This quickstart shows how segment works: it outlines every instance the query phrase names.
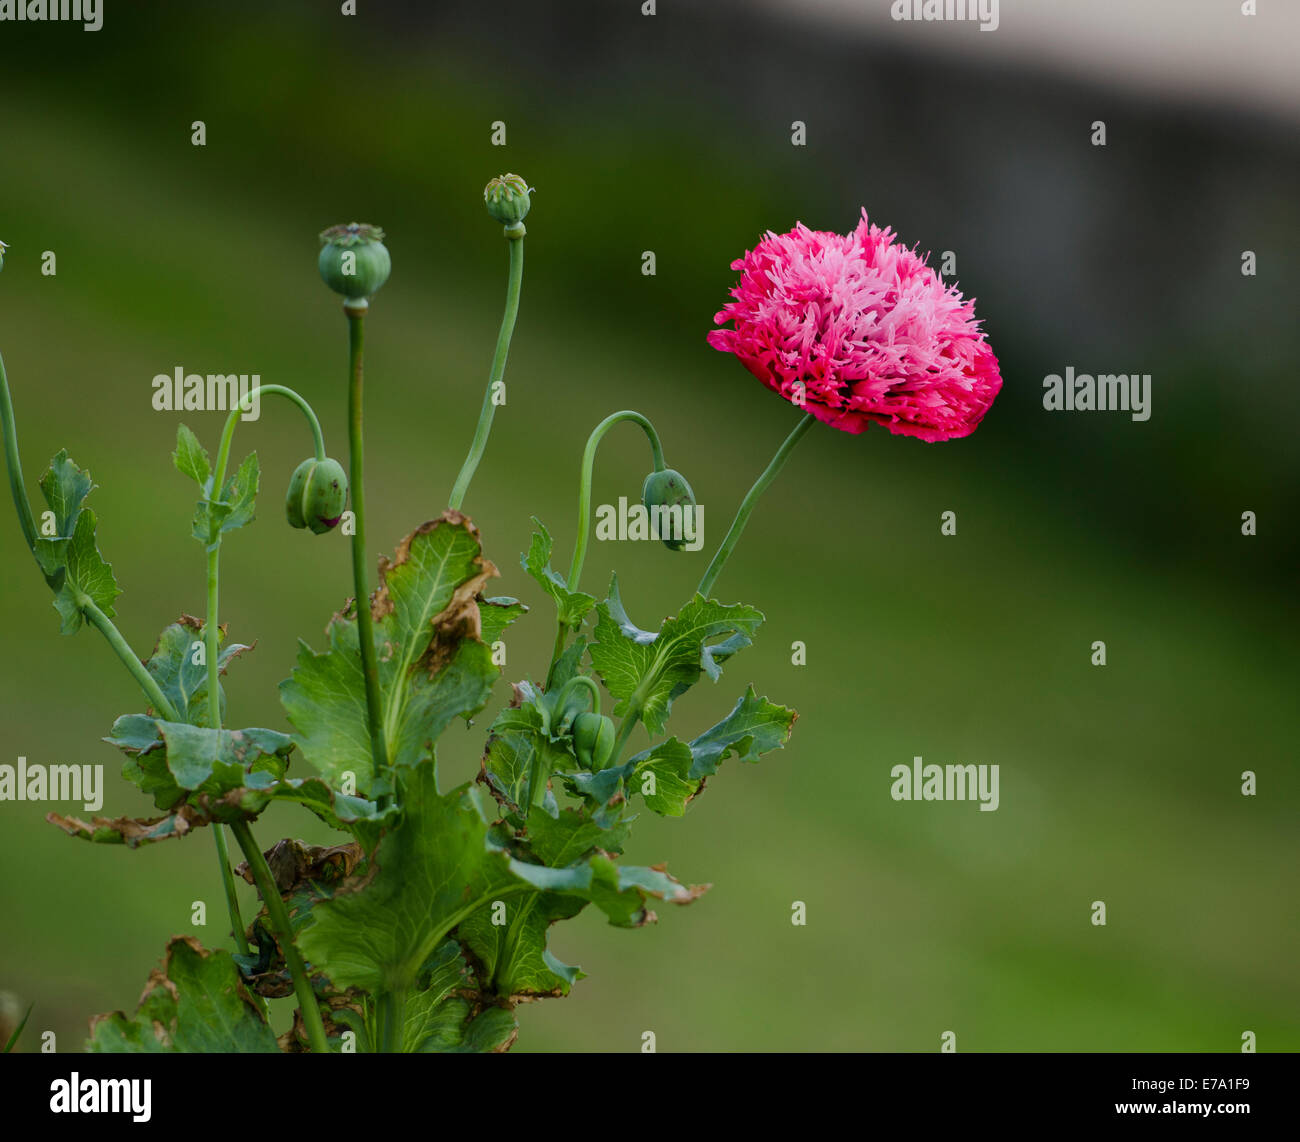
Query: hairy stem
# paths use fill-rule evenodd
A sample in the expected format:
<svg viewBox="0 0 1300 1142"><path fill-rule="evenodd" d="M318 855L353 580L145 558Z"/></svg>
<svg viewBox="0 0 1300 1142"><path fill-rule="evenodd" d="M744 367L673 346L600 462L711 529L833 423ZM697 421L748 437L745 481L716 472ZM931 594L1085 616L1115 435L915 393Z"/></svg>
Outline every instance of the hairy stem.
<svg viewBox="0 0 1300 1142"><path fill-rule="evenodd" d="M795 445L816 421L812 414L806 414L794 428L779 448L766 468L746 494L722 543L706 571L697 589L698 593L707 598L718 576L734 549L758 500L780 471Z"/></svg>
<svg viewBox="0 0 1300 1142"><path fill-rule="evenodd" d="M503 377L519 306L523 269L523 234L508 239L510 244L509 276L505 309L491 366L489 378L475 433L468 453L456 480L449 501L449 506L456 511L460 509L487 444L495 412L494 398L496 385Z"/></svg>
<svg viewBox="0 0 1300 1142"><path fill-rule="evenodd" d="M304 1027L313 1052L326 1053L330 1051L320 1011L301 956L296 948L288 915L268 865L254 838L248 823L241 820L231 825L231 829L247 861L266 909L269 923L277 939L293 983Z"/></svg>
<svg viewBox="0 0 1300 1142"><path fill-rule="evenodd" d="M370 603L370 578L365 534L366 514L364 480L363 421L363 372L364 326L367 302L346 301L343 306L349 325L350 370L349 405L350 482L354 525L351 549L359 646L362 663L367 711L367 717L375 777L388 777L388 756L383 725L383 713ZM389 804L389 796L380 797L381 807Z"/></svg>

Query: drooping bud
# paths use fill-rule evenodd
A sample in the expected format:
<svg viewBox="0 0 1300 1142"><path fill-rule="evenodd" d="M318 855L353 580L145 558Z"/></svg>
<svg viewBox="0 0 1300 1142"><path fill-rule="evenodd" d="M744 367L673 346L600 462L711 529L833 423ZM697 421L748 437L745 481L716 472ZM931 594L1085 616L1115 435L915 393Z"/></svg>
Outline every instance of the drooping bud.
<svg viewBox="0 0 1300 1142"><path fill-rule="evenodd" d="M317 264L322 279L329 288L349 299L368 298L378 291L388 279L391 269L390 253L383 243L384 233L381 228L368 224L351 223L330 228L320 233L322 247Z"/></svg>
<svg viewBox="0 0 1300 1142"><path fill-rule="evenodd" d="M508 173L490 180L484 191L484 200L490 216L507 227L507 237L523 236L524 229L522 223L530 208L532 190L523 178L515 174Z"/></svg>
<svg viewBox="0 0 1300 1142"><path fill-rule="evenodd" d="M610 718L593 712L585 712L578 715L574 722L573 733L576 758L583 767L594 772L603 769L612 757L616 736L614 725Z"/></svg>
<svg viewBox="0 0 1300 1142"><path fill-rule="evenodd" d="M669 549L679 550L690 540L695 539L695 530L698 526L695 496L689 484L681 473L671 468L650 473L643 486L642 502L649 513L652 524L657 522L660 536Z"/></svg>
<svg viewBox="0 0 1300 1142"><path fill-rule="evenodd" d="M286 514L289 524L296 528L309 528L314 534L322 534L334 528L340 521L347 498L348 482L344 470L338 462L328 458L318 461L313 457L301 463L292 474L286 495Z"/></svg>

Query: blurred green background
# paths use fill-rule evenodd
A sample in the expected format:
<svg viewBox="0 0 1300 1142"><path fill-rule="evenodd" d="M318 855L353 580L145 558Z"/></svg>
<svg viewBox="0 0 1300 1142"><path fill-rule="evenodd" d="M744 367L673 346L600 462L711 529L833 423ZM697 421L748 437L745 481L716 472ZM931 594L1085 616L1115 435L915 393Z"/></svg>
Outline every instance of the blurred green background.
<svg viewBox="0 0 1300 1142"><path fill-rule="evenodd" d="M1005 390L974 437L947 445L815 429L758 510L717 591L767 613L756 645L678 703L674 732L693 735L726 712L747 684L801 712L790 746L753 768L730 761L682 821L642 817L627 855L713 890L640 932L615 931L590 912L552 931L555 953L590 973L569 998L521 1007L519 1050L637 1050L650 1029L662 1050L934 1050L949 1029L963 1051L1235 1050L1248 1029L1264 1051L1300 1049L1297 859L1295 516L1297 150L1291 124L1247 111L1186 106L1024 70L832 33L798 17L721 2L641 17L637 3L367 4L350 20L333 3L109 4L101 33L54 25L0 25L0 235L11 247L0 282L0 331L30 487L60 446L95 475L101 545L123 588L118 623L143 656L167 621L203 608L203 552L188 532L194 492L169 459L182 418L214 449L224 413L154 413L150 378L169 371L247 373L301 389L318 408L332 452L345 453L345 321L314 271L318 230L354 218L385 226L395 269L368 322L368 536L377 555L442 508L472 432L500 315L508 251L480 201L488 177L517 170L535 186L521 314L494 436L467 503L502 574L494 588L534 607L509 637L509 678L544 672L554 615L517 563L538 515L569 561L581 446L596 420L624 406L649 414L706 508L707 549L689 556L646 544L592 543L583 585L596 592L616 566L632 618L651 627L687 599L742 494L797 416L703 339L734 278L728 264L770 227L852 228L860 206L924 250L952 250L1004 367ZM0 988L36 1005L23 1047L53 1029L61 1050L79 1049L90 1013L132 1006L171 933L227 945L212 845L206 834L133 852L78 843L42 821L46 806L0 802ZM281 489L311 445L296 413L271 401L235 441L263 461L262 518L225 545L222 619L256 648L226 679L233 719L284 728L274 688L351 590L346 540L284 527ZM146 812L101 736L141 699L95 633L63 639L6 497L0 509L2 761L104 764L107 813ZM1043 413L1041 380L1065 370L1153 373L1153 418ZM1001 766L1001 807L891 801L889 770L916 757ZM598 456L596 501L637 496L649 455L629 425ZM444 786L473 775L491 711L441 743ZM326 834L307 813L277 806L258 825L259 840ZM1094 118L1111 126L1105 151L1087 143ZM208 903L207 930L188 926L194 899ZM1245 248L1259 252L1259 277L1239 274ZM793 120L808 123L808 146L789 145ZM1240 535L1243 510L1258 512L1259 535ZM1092 641L1107 642L1108 666L1090 666ZM1240 795L1245 769L1258 773L1259 796ZM939 535L945 510L958 513L957 537ZM489 144L493 121L507 123L507 147ZM207 146L190 145L192 121L206 122ZM42 251L57 253L57 276L41 276ZM1106 901L1108 925L1090 923L1092 901Z"/></svg>

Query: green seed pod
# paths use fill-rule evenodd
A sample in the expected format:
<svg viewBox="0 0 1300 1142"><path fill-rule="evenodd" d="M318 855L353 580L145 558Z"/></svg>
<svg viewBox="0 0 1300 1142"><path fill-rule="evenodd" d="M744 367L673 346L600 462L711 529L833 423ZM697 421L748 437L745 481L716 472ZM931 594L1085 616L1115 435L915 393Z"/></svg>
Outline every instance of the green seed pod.
<svg viewBox="0 0 1300 1142"><path fill-rule="evenodd" d="M391 269L391 256L383 243L384 233L381 228L367 224L353 223L331 227L320 234L322 246L317 265L322 279L330 289L350 299L368 298L378 291L388 279Z"/></svg>
<svg viewBox="0 0 1300 1142"><path fill-rule="evenodd" d="M322 534L334 528L340 521L347 498L348 484L345 472L338 462L328 458L319 461L310 458L301 463L292 474L286 496L286 514L289 524L296 528L309 528L314 534Z"/></svg>
<svg viewBox="0 0 1300 1142"><path fill-rule="evenodd" d="M613 721L608 717L590 712L585 712L578 715L574 722L573 735L577 760L584 767L593 771L604 769L612 757L616 736Z"/></svg>
<svg viewBox="0 0 1300 1142"><path fill-rule="evenodd" d="M670 549L680 550L688 540L694 538L698 522L695 514L696 502L693 491L683 475L672 468L650 473L643 486L642 502L650 514L651 522L658 523L660 538Z"/></svg>
<svg viewBox="0 0 1300 1142"><path fill-rule="evenodd" d="M515 227L522 223L530 208L531 189L523 178L514 174L508 173L490 181L484 189L485 204L491 217L507 227Z"/></svg>

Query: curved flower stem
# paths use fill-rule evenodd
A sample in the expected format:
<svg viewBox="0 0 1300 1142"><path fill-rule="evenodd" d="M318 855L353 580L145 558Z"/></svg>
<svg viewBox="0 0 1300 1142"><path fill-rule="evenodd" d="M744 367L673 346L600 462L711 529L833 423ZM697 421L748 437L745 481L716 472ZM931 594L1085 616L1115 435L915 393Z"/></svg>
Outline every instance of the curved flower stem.
<svg viewBox="0 0 1300 1142"><path fill-rule="evenodd" d="M661 442L657 432L648 418L632 410L622 410L606 417L592 430L584 449L580 477L578 504L578 522L574 553L566 585L570 591L577 591L584 563L589 538L591 506L591 489L596 451L603 437L615 425L623 421L630 421L639 425L645 433L651 447L654 472L662 471L666 467ZM548 688L556 665L572 630L569 625L559 621L553 654L547 677Z"/></svg>
<svg viewBox="0 0 1300 1142"><path fill-rule="evenodd" d="M715 581L736 545L759 498L781 470L794 446L817 420L810 414L806 414L781 445L766 468L746 494L722 543L706 571L697 589L698 593L707 598Z"/></svg>
<svg viewBox="0 0 1300 1142"><path fill-rule="evenodd" d="M471 446L454 485L449 502L451 509L460 510L475 472L485 450L491 429L496 406L493 400L495 386L502 379L518 311L523 270L524 242L522 233L514 237L507 236L510 243L510 261L506 305L476 430Z"/></svg>
<svg viewBox="0 0 1300 1142"><path fill-rule="evenodd" d="M312 433L316 460L325 459L323 436L318 417L308 402L294 390L281 385L263 385L247 393L229 413L223 430L208 496L210 502L220 498L224 485L234 433L241 413L251 406L252 398L267 395L280 395L296 404L305 415ZM208 681L208 718L210 727L219 731L221 726L219 675L219 574L221 535L219 531L207 552L207 616L204 628L205 653ZM215 821L212 827L234 939L242 954L250 954L241 914L223 826Z"/></svg>
<svg viewBox="0 0 1300 1142"><path fill-rule="evenodd" d="M278 942L293 983L308 1040L314 1053L326 1053L330 1051L321 1016L304 963L296 947L289 918L269 867L246 821L237 821L230 826L249 866L266 909L269 922Z"/></svg>
<svg viewBox="0 0 1300 1142"><path fill-rule="evenodd" d="M354 524L351 549L359 647L363 671L368 723L375 777L387 776L389 765L383 725L383 712L374 639L365 533L364 455L363 446L363 373L364 321L368 306L366 300L348 300L343 303L349 326L350 372L349 405L350 482ZM386 794L378 799L382 808L390 802Z"/></svg>

